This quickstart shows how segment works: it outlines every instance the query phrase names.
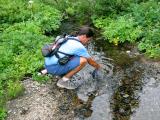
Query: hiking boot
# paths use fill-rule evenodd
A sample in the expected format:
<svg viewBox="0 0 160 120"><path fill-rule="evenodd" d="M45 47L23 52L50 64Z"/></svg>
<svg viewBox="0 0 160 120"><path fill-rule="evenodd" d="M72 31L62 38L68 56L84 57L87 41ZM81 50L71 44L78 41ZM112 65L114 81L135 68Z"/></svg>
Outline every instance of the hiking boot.
<svg viewBox="0 0 160 120"><path fill-rule="evenodd" d="M75 80L63 80L63 78L61 79L57 82L57 86L62 88L71 89L75 89L81 85L82 84L82 80L77 80L79 81Z"/></svg>

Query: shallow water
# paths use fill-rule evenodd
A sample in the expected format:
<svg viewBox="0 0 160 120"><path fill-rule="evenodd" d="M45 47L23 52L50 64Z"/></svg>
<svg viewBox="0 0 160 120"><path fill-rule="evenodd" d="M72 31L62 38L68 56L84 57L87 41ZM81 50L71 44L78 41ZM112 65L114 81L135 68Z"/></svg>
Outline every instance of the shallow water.
<svg viewBox="0 0 160 120"><path fill-rule="evenodd" d="M101 64L105 68L102 72L102 77L98 80L93 78L91 74L94 68L88 65L75 76L75 78L83 80L83 83L76 91L78 97L75 101L81 105L77 104L78 108L76 107L74 111L75 116L75 120L160 120L160 94L158 94L160 91L159 87L160 79L160 62L153 62L145 60L143 57L134 46L127 44L123 46L125 47L119 46L114 46L108 43L99 35L97 35L94 42L90 43L87 47L90 53L97 62ZM64 23L62 26L61 31L70 31L75 28L78 28L79 25L73 26L76 25L69 22Z"/></svg>
<svg viewBox="0 0 160 120"><path fill-rule="evenodd" d="M97 62L99 62L104 67L104 71L101 72L102 77L97 80L92 78L90 73L94 70L92 66L87 66L76 75L85 82L77 90L77 94L79 99L83 101L84 106L78 109L78 114L74 115L76 120L151 120L151 119L155 120L159 120L160 116L160 95L157 93L160 92L159 88L160 76L160 71L159 67L152 64L147 64L140 61L140 57L136 55L138 54L132 53L128 54L125 49L121 49L113 48L105 53L105 49L103 47L99 48L95 48L96 44L93 43L88 46L90 52ZM113 54L109 53L110 57L106 57L109 51Z"/></svg>

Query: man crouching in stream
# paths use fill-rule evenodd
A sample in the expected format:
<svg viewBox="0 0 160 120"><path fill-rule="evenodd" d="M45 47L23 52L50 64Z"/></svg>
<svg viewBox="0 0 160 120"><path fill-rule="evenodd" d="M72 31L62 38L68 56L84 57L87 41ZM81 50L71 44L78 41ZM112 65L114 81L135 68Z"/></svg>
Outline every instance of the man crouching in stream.
<svg viewBox="0 0 160 120"><path fill-rule="evenodd" d="M71 36L67 38L68 40L64 44L63 43L59 49L60 52L56 53L61 57L57 58L55 55L54 55L50 57L45 57L45 69L40 72L43 74L44 74L48 73L53 75L64 76L57 82L57 86L62 87L60 88L74 89L78 87L77 82L77 84L71 81L72 76L81 70L87 63L94 67L95 67L96 70L100 69L100 65L90 56L86 48L85 47L86 44L90 41L94 34L92 29L89 27L84 27L80 28L76 35L76 37ZM68 54L74 56L64 65L60 65L58 61L59 59L60 58L62 58L66 55L64 54ZM74 38L75 40L72 39Z"/></svg>

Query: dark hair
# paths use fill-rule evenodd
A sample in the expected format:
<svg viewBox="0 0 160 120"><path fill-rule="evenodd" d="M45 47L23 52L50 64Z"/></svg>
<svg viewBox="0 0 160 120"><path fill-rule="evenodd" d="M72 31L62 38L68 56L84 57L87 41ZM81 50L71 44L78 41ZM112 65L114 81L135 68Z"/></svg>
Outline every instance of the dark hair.
<svg viewBox="0 0 160 120"><path fill-rule="evenodd" d="M92 28L85 26L83 27L81 27L77 33L77 35L86 35L86 37L89 37L87 38L92 37L93 37L94 33Z"/></svg>

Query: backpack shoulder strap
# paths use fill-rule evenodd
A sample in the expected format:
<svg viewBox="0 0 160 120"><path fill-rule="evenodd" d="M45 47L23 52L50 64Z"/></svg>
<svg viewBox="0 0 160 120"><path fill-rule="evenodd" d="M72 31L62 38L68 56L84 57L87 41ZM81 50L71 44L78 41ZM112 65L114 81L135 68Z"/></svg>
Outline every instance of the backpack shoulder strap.
<svg viewBox="0 0 160 120"><path fill-rule="evenodd" d="M56 49L56 50L51 53L51 56L55 55L58 59L60 58L58 54L59 53L69 56L74 56L69 54L68 54L64 52L59 51L59 49L61 46L61 45L65 43L69 40L74 40L81 43L79 40L73 37L66 37L68 38L63 38L65 39L61 42L59 44Z"/></svg>
<svg viewBox="0 0 160 120"><path fill-rule="evenodd" d="M68 37L67 36L66 41L69 40L73 40L77 41L81 43L80 40L77 39L73 37Z"/></svg>
<svg viewBox="0 0 160 120"><path fill-rule="evenodd" d="M69 40L74 40L81 43L79 40L73 37L69 37L65 38L65 39L61 44L61 45ZM68 56L74 56L69 54L68 54L64 52L59 51L59 48L61 47L59 47L57 52L56 55L57 58L59 58L59 55L57 53L60 53Z"/></svg>

